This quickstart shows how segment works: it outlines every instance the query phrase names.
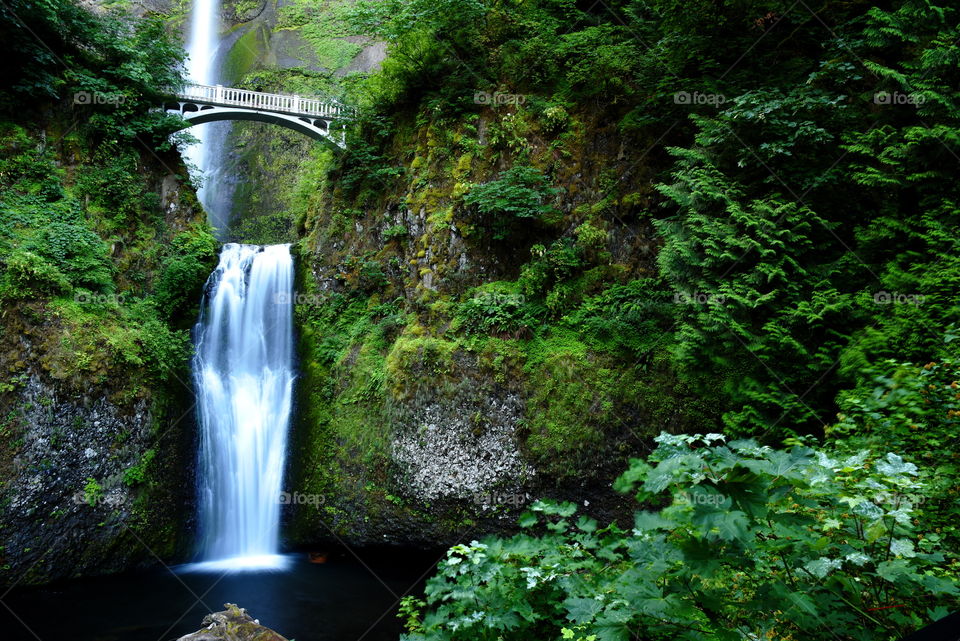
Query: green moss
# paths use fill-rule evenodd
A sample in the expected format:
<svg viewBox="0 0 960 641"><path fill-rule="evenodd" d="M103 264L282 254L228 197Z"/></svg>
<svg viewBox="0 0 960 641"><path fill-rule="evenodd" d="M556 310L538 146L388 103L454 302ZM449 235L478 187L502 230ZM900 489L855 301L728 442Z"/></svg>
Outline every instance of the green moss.
<svg viewBox="0 0 960 641"><path fill-rule="evenodd" d="M250 72L266 53L269 33L265 25L256 24L240 37L236 41L226 55L222 70L225 82L232 85L238 82L246 73Z"/></svg>
<svg viewBox="0 0 960 641"><path fill-rule="evenodd" d="M523 379L523 367L527 358L524 348L527 345L525 341L506 339L495 337L486 337L478 343L474 343L471 348L478 353L480 367L492 377L493 381L500 385L518 386Z"/></svg>
<svg viewBox="0 0 960 641"><path fill-rule="evenodd" d="M386 359L388 388L393 398L398 400L409 397L421 385L439 386L453 370L452 356L458 346L456 342L429 336L408 336L400 336L393 345Z"/></svg>
<svg viewBox="0 0 960 641"><path fill-rule="evenodd" d="M314 38L312 40L319 64L325 69L334 70L340 69L347 66L363 49L360 45L345 40L329 38Z"/></svg>
<svg viewBox="0 0 960 641"><path fill-rule="evenodd" d="M306 0L295 0L279 10L280 19L278 26L282 29L297 29L311 46L321 67L331 71L338 70L348 65L353 58L362 50L362 46L345 40L344 37L357 34L353 32L344 18L352 3L339 0L326 2L319 6Z"/></svg>
<svg viewBox="0 0 960 641"><path fill-rule="evenodd" d="M121 149L113 142L102 143L91 152L78 152L69 171L44 169L51 160L49 149L38 155L30 133L23 129L0 124L0 143L10 152L0 163L3 188L0 203L9 214L0 225L0 247L11 255L0 270L0 298L30 298L31 305L20 305L23 334L35 332L44 349L37 359L47 374L85 390L91 383L105 383L112 379L129 381L125 391L136 397L149 372L155 383L163 381L185 363L189 336L171 325L171 319L193 318L198 294L215 257L215 242L205 224L193 224L174 237L143 170L143 160L133 150ZM177 260L190 258L191 269L174 269Z"/></svg>
<svg viewBox="0 0 960 641"><path fill-rule="evenodd" d="M461 155L457 161L456 167L452 173L453 179L460 180L469 177L472 167L474 157L472 153L466 153Z"/></svg>

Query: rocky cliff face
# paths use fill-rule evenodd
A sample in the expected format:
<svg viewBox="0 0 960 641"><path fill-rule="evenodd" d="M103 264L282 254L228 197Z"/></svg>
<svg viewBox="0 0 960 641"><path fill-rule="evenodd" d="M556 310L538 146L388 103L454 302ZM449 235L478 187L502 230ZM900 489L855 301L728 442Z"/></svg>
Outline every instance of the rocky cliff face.
<svg viewBox="0 0 960 641"><path fill-rule="evenodd" d="M378 68L386 55L385 44L351 31L342 20L342 12L354 2L347 0L318 5L284 0L251 3L228 0L223 3L222 19L226 28L218 56L224 83L252 90L338 98L342 97L343 85L351 75L368 73ZM310 157L316 144L299 133L277 126L253 122L232 122L223 145L225 173L233 179L232 223L224 238L228 240L264 243L291 242L296 240L293 205L295 197L294 188L304 176L304 159Z"/></svg>
<svg viewBox="0 0 960 641"><path fill-rule="evenodd" d="M19 413L18 439L3 488L5 506L1 524L8 576L23 583L42 582L56 578L122 571L137 565L152 565L158 558L169 559L185 552L184 530L189 513L176 507L192 505L189 445L191 438L190 422L176 424L146 398L127 403L114 403L96 387L82 392L68 392L34 374L10 401Z"/></svg>
<svg viewBox="0 0 960 641"><path fill-rule="evenodd" d="M318 164L334 169L306 206L300 231L298 316L302 356L301 395L289 476L290 491L316 497L311 504L288 506L291 540L297 544L330 539L355 543L450 544L461 537L513 530L518 513L538 498L562 497L580 502L583 511L607 522L630 512L611 482L660 430L689 428L710 418L710 407L678 382L656 337L666 330L636 306L660 304L643 299L643 280L655 274L653 233L648 219L635 212L649 203L651 188L644 168L594 113L564 113L560 130L543 113L514 106L479 108L456 121L432 122L429 104L392 117L393 136L352 156L320 158ZM543 192L554 213L504 230L463 197L478 186L497 183L514 164L527 165L561 190ZM515 149L520 131L525 131L526 157L517 159ZM644 340L651 346L639 357L628 344ZM614 167L600 167L597 158L615 158Z"/></svg>
<svg viewBox="0 0 960 641"><path fill-rule="evenodd" d="M0 239L8 253L0 271L0 470L0 584L26 584L122 570L183 557L189 551L193 496L194 426L188 368L189 328L216 248L178 156L119 150L109 156L45 134L58 126L56 116L43 126L19 127L3 122L0 132L7 167L37 166L38 172L5 171L4 206L19 224L2 228ZM120 184L140 197L106 207L109 192ZM29 196L38 188L43 198Z"/></svg>

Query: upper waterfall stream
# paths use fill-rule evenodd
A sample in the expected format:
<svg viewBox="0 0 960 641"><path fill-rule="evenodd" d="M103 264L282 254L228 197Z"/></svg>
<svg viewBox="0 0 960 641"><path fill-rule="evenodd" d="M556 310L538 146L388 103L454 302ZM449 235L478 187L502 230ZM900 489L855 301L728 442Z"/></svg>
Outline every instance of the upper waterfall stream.
<svg viewBox="0 0 960 641"><path fill-rule="evenodd" d="M288 245L261 246L228 244L222 250L219 264L207 282L203 311L196 329L196 352L193 364L201 431L199 462L201 550L202 561L227 568L277 566L283 557L277 557L280 499L294 375L292 317L293 264Z"/></svg>
<svg viewBox="0 0 960 641"><path fill-rule="evenodd" d="M203 84L213 84L218 76L215 65L216 50L218 46L219 0L197 0L191 5L189 34L186 45L188 54L186 65L187 75L192 82ZM199 125L191 132L200 142L184 148L184 156L202 173L207 171L210 157L209 132L209 125Z"/></svg>
<svg viewBox="0 0 960 641"><path fill-rule="evenodd" d="M195 178L199 184L197 196L209 216L209 221L216 230L220 238L224 238L231 221L234 176L228 167L226 142L231 126L229 122L214 122L197 125L191 128L191 132L200 142L183 147L183 154L198 174ZM221 44L221 0L192 0L189 22L189 31L186 46L188 56L186 67L188 79L195 84L213 85L223 81L218 55Z"/></svg>

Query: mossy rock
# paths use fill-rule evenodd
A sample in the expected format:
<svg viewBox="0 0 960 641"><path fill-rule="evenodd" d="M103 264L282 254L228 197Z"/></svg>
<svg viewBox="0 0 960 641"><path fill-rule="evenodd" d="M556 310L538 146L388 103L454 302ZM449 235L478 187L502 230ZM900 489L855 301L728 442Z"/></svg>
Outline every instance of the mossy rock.
<svg viewBox="0 0 960 641"><path fill-rule="evenodd" d="M178 641L288 641L285 637L272 630L261 625L247 614L246 610L234 604L226 603L224 611L208 614L202 621L202 629L179 638Z"/></svg>

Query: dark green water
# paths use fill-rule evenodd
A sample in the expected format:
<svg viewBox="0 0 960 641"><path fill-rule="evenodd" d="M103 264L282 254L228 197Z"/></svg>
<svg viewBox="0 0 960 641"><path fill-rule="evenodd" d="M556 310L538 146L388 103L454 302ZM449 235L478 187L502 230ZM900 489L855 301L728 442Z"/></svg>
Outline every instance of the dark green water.
<svg viewBox="0 0 960 641"><path fill-rule="evenodd" d="M0 639L10 641L170 641L200 628L201 620L208 612L222 610L223 603L237 603L264 625L295 641L396 641L401 631L396 615L399 598L405 594L422 592L423 580L441 554L403 551L357 552L359 559L348 551L333 552L325 564L310 564L305 555L292 555L289 569L275 572L221 573L176 573L163 568L135 574L78 580L36 589L14 589L0 600Z"/></svg>

